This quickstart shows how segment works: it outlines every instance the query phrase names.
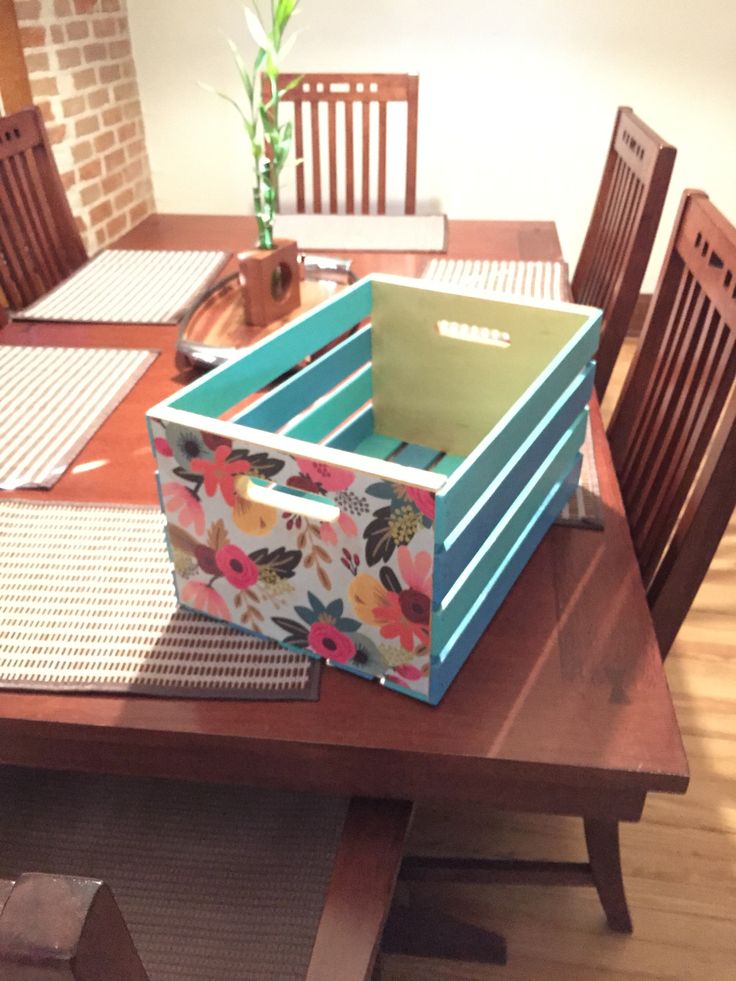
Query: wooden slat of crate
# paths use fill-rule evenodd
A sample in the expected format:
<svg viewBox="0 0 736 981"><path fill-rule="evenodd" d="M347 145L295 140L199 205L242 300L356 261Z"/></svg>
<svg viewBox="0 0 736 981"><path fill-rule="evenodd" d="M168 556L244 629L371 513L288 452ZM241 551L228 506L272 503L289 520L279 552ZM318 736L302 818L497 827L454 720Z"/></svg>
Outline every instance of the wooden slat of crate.
<svg viewBox="0 0 736 981"><path fill-rule="evenodd" d="M455 580L432 617L432 645L435 652L440 652L459 628L488 583L493 579L517 540L523 538L534 521L536 512L552 486L570 472L580 447L588 415L584 412L577 421L562 437L526 486L475 551L461 577ZM441 564L442 558L436 556L435 569Z"/></svg>

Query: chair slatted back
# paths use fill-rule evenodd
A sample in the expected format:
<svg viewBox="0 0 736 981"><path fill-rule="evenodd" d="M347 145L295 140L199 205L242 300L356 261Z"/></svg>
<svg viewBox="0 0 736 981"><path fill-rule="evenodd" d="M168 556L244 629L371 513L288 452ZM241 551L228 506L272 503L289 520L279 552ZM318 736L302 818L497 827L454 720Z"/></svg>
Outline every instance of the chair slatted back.
<svg viewBox="0 0 736 981"><path fill-rule="evenodd" d="M47 138L41 114L37 108L31 107L0 119L0 287L11 309L20 309L42 296L85 262L87 256L66 197Z"/></svg>
<svg viewBox="0 0 736 981"><path fill-rule="evenodd" d="M610 424L609 439L634 542L663 654L668 650L704 576L736 504L736 230L700 191L685 192L641 341Z"/></svg>
<svg viewBox="0 0 736 981"><path fill-rule="evenodd" d="M627 107L621 107L618 111L599 191L572 282L572 291L576 302L598 306L604 310L600 346L597 356L596 387L599 397L603 396L633 313L660 219L676 155L676 149L665 142Z"/></svg>
<svg viewBox="0 0 736 981"><path fill-rule="evenodd" d="M296 167L296 213L338 213L341 198L344 212L349 214L387 213L387 162L397 157L393 146L389 157L388 104L403 102L406 106L405 174L403 210L405 214L415 214L418 98L418 76L409 74L310 74L300 75L283 73L278 77L281 89L300 77L300 82L282 96L281 105L293 105L294 146L296 159L309 164L311 179L308 186L304 164ZM269 81L264 77L264 96L270 99L271 91ZM323 195L323 183L327 183L327 195Z"/></svg>

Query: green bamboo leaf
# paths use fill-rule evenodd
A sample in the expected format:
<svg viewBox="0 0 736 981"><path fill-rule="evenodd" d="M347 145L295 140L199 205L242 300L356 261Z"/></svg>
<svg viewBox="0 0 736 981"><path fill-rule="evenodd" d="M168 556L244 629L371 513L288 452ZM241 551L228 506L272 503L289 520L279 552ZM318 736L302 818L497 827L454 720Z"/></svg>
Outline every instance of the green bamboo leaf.
<svg viewBox="0 0 736 981"><path fill-rule="evenodd" d="M279 45L279 60L282 65L285 59L286 59L301 31L294 31L283 45Z"/></svg>
<svg viewBox="0 0 736 981"><path fill-rule="evenodd" d="M268 52L273 50L273 42L265 30L258 16L249 7L245 7L244 10L246 22L249 32L258 47Z"/></svg>
<svg viewBox="0 0 736 981"><path fill-rule="evenodd" d="M302 82L304 76L303 74L296 77L279 90L279 98L283 98L283 96L296 87Z"/></svg>
<svg viewBox="0 0 736 981"><path fill-rule="evenodd" d="M245 124L249 121L243 110L236 100L225 93L204 82L198 82L198 85L204 90L221 98L233 106L237 111Z"/></svg>
<svg viewBox="0 0 736 981"><path fill-rule="evenodd" d="M274 17L274 23L278 26L281 32L285 26L297 7L299 0L279 0Z"/></svg>
<svg viewBox="0 0 736 981"><path fill-rule="evenodd" d="M253 95L253 83L251 79L247 68L240 52L235 42L230 38L226 37L225 40L231 52L235 62L249 101L252 101Z"/></svg>

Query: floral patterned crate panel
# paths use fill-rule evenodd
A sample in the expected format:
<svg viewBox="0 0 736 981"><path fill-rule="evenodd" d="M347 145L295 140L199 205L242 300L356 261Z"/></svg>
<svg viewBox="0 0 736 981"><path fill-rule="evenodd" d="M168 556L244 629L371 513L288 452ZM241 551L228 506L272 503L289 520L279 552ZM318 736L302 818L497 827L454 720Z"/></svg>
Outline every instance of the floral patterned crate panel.
<svg viewBox="0 0 736 981"><path fill-rule="evenodd" d="M524 302L397 277L367 277L149 411L148 418L179 602L432 704L437 704L577 482L600 323L598 309L556 302Z"/></svg>

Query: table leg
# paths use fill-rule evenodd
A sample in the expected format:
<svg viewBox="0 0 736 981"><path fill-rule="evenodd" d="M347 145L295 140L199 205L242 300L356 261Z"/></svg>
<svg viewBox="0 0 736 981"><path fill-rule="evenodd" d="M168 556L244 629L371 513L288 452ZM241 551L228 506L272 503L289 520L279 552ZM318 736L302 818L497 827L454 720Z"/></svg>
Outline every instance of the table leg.
<svg viewBox="0 0 736 981"><path fill-rule="evenodd" d="M353 798L350 802L334 863L333 870L308 969L306 981L334 981L338 977L343 981L363 981L371 976L377 954L382 929L391 904L413 808L412 802L363 798Z"/></svg>
<svg viewBox="0 0 736 981"><path fill-rule="evenodd" d="M592 875L609 927L616 932L631 933L633 929L624 891L620 854L618 822L588 818L584 820L585 835Z"/></svg>

